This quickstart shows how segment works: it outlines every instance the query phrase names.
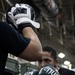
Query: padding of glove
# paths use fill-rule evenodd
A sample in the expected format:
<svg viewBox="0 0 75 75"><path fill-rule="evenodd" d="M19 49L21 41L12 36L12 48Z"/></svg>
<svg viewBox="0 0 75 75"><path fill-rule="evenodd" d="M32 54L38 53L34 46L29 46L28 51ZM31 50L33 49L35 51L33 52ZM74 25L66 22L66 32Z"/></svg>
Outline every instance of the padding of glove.
<svg viewBox="0 0 75 75"><path fill-rule="evenodd" d="M40 69L40 70L38 74L39 75L59 75L59 74L54 67L50 64L46 65Z"/></svg>
<svg viewBox="0 0 75 75"><path fill-rule="evenodd" d="M8 23L12 24L13 23L18 29L19 24L21 26L22 23L24 25L25 23L27 28L27 23L30 23L30 26L37 28L40 28L40 24L39 23L34 21L35 19L35 13L33 9L30 5L26 4L15 4L15 6L11 7L10 12L9 10L6 16L6 19ZM28 24L28 26L29 26L29 25ZM23 27L24 27L24 26L23 25Z"/></svg>
<svg viewBox="0 0 75 75"><path fill-rule="evenodd" d="M23 75L38 75L38 71L28 71L30 72L27 72Z"/></svg>

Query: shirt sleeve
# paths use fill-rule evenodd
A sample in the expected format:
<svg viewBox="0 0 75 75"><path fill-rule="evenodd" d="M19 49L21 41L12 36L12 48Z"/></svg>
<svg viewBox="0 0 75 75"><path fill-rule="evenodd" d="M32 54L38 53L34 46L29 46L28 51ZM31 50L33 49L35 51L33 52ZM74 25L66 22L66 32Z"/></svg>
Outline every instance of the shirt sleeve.
<svg viewBox="0 0 75 75"><path fill-rule="evenodd" d="M2 46L3 47L6 49L4 51L12 54L16 56L18 56L23 52L30 42L30 39L25 37L15 29L11 26L6 23L2 22L0 22L0 43Z"/></svg>
<svg viewBox="0 0 75 75"><path fill-rule="evenodd" d="M10 41L8 38L8 43L10 47L9 46L10 50L9 48L9 53L14 54L12 55L18 56L23 52L30 42L30 39L25 37L21 34L15 30L14 29L14 33L10 33L13 35L11 36L10 34Z"/></svg>

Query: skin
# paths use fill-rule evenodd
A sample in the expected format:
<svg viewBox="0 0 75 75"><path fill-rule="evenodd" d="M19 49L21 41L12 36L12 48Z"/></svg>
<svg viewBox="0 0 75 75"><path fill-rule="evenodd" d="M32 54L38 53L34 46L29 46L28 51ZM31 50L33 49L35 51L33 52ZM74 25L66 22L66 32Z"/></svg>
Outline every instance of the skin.
<svg viewBox="0 0 75 75"><path fill-rule="evenodd" d="M40 41L38 37L31 27L25 27L22 31L23 35L26 37L31 39L30 43L28 45L20 55L19 57L20 57L26 60L31 61L36 61L42 58L42 56L46 55L47 53L48 52L44 52L43 53L42 48Z"/></svg>
<svg viewBox="0 0 75 75"><path fill-rule="evenodd" d="M57 68L58 60L59 59L54 60L51 56L51 53L48 52L48 54L44 56L42 56L42 59L38 61L38 65L39 69L40 69L47 64L51 64L52 65L56 68Z"/></svg>

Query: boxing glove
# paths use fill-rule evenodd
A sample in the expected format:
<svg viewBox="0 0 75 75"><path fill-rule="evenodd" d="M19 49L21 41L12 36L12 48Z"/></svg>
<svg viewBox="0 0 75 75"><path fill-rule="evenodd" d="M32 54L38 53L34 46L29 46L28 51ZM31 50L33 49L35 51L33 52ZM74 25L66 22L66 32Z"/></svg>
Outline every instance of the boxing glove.
<svg viewBox="0 0 75 75"><path fill-rule="evenodd" d="M59 75L58 71L50 64L48 64L46 65L40 69L39 73L37 74L40 75Z"/></svg>
<svg viewBox="0 0 75 75"><path fill-rule="evenodd" d="M38 71L28 71L30 72L27 72L23 75L38 75Z"/></svg>
<svg viewBox="0 0 75 75"><path fill-rule="evenodd" d="M11 7L10 11L9 9L6 15L6 20L9 24L13 24L18 28L22 30L24 27L29 27L27 26L38 28L40 28L40 24L36 22L35 21L35 12L31 6L27 4L15 4L15 6Z"/></svg>

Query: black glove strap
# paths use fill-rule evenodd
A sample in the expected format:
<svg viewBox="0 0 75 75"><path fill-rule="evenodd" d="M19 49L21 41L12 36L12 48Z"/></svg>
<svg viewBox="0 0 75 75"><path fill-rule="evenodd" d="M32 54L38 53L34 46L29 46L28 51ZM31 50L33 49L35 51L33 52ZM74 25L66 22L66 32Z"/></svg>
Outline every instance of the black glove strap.
<svg viewBox="0 0 75 75"><path fill-rule="evenodd" d="M21 31L24 29L22 28L28 27L32 27L33 28L32 24L30 23L22 23L18 25L18 29Z"/></svg>

